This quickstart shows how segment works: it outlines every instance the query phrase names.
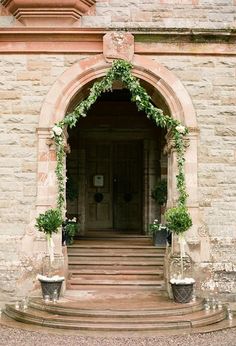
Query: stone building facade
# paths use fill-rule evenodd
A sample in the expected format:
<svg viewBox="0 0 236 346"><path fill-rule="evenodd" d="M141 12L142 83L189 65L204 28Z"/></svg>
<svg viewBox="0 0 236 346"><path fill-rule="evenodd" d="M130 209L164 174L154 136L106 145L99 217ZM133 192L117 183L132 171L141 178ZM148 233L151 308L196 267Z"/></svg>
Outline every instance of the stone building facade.
<svg viewBox="0 0 236 346"><path fill-rule="evenodd" d="M55 151L50 139L50 130L55 122L62 119L69 110L87 95L89 86L109 69L112 59L121 58L129 59L134 67L134 75L138 77L151 96L154 103L160 104L162 99L166 108L173 117L183 122L189 129L188 147L186 153L186 179L189 196L188 205L194 224L187 236L187 250L194 263L194 272L200 292L218 292L225 299L235 302L236 296L236 151L236 53L235 34L236 0L230 0L112 0L42 1L42 5L33 1L17 0L2 0L0 7L0 132L0 219L1 223L0 254L0 303L12 300L17 296L25 295L37 288L36 274L41 270L46 245L44 237L35 230L34 223L38 213L56 204ZM171 144L167 139L168 204L173 205L176 198L175 183L176 166L175 157ZM61 245L61 238L58 234L55 239L59 271L66 271L66 254ZM154 216L152 211L147 221Z"/></svg>

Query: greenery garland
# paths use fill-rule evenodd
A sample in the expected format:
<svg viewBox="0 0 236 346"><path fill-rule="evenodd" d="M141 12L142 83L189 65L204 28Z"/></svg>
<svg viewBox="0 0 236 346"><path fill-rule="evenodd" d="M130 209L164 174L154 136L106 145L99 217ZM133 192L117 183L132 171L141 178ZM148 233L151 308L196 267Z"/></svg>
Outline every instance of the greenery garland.
<svg viewBox="0 0 236 346"><path fill-rule="evenodd" d="M101 94L108 91L112 91L113 82L117 80L121 80L131 93L131 101L135 102L139 111L145 112L147 117L153 120L158 127L165 128L169 131L174 142L174 147L177 154L177 167L178 165L177 184L178 195L177 207L184 209L187 214L186 203L187 196L184 169L185 157L184 159L185 148L184 139L188 132L188 129L177 120L169 116L164 114L162 110L154 106L151 101L151 97L147 93L145 89L141 86L139 81L136 77L132 75L132 65L128 62L124 60L115 60L105 76L101 80L94 83L87 98L82 101L75 109L53 127L52 132L56 146L57 164L55 172L57 177L58 187L57 207L62 214L65 201L65 184L64 167L65 161L64 138L63 129L67 126L71 128L75 127L80 117L86 117L87 113L92 105L93 105Z"/></svg>

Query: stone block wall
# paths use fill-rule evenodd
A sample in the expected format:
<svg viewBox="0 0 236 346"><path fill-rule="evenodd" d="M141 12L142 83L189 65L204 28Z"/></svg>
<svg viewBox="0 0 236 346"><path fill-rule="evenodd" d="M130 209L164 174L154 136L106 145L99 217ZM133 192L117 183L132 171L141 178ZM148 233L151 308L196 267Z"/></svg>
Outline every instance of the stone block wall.
<svg viewBox="0 0 236 346"><path fill-rule="evenodd" d="M0 81L0 120L1 124L0 149L0 186L1 190L0 203L1 236L0 259L0 299L4 300L8 297L15 297L19 288L26 291L34 286L36 274L39 269L42 253L39 251L45 251L45 244L34 227L34 221L36 204L37 154L37 138L36 131L42 102L53 83L63 72L70 65L85 56L73 55L32 55L2 55L0 61L1 70ZM194 260L203 271L196 274L202 281L202 288L209 290L214 289L235 299L235 290L232 279L235 275L236 263L234 254L236 234L236 147L235 94L236 86L234 57L182 56L153 56L149 58L160 62L175 73L185 86L191 97L196 110L198 123L200 131L198 154L199 201L202 226L199 230L199 235L205 237L208 248L196 251ZM197 257L200 251L201 258Z"/></svg>
<svg viewBox="0 0 236 346"><path fill-rule="evenodd" d="M236 97L235 93L236 87L236 57L203 57L182 57L161 56L153 59L160 62L177 75L186 88L192 99L196 111L198 125L200 130L198 152L198 192L200 215L202 225L199 229L199 236L205 238L207 247L200 249L201 259L195 275L201 280L201 289L218 292L221 296L236 301L235 277L236 269L235 251L236 241L236 125ZM197 251L194 257L194 247L192 251L194 261L199 262Z"/></svg>
<svg viewBox="0 0 236 346"><path fill-rule="evenodd" d="M82 27L110 27L114 28L118 27L153 28L221 28L235 27L235 0L139 0L141 1L131 0L124 1L116 0L96 0L95 16L84 16L82 19Z"/></svg>
<svg viewBox="0 0 236 346"><path fill-rule="evenodd" d="M160 28L192 28L219 29L236 28L235 17L235 10L236 4L235 0L128 0L124 1L116 0L96 0L96 4L94 8L82 17L80 24L75 24L88 28L92 27L103 28L151 28L155 29ZM11 16L1 4L0 7L0 27L18 25L23 26L15 18Z"/></svg>
<svg viewBox="0 0 236 346"><path fill-rule="evenodd" d="M41 267L42 254L46 250L43 238L34 228L37 199L36 183L37 179L37 130L41 108L47 94L53 84L62 73L75 62L87 57L83 54L9 54L0 55L0 222L1 226L0 253L0 303L24 294L34 288L36 275ZM201 281L201 288L207 291L219 291L226 299L236 300L235 278L236 266L235 254L236 236L236 101L235 93L236 87L236 60L234 55L196 55L192 53L188 55L150 55L150 59L161 63L175 74L184 85L192 99L196 112L199 129L198 166L198 184L201 224L198 235L205 240L200 249L198 244L192 246L191 252L197 268L196 275ZM236 0L101 0L97 0L95 10L81 19L81 26L85 28L123 28L127 30L134 28L147 29L169 28L210 29L235 29ZM0 4L0 27L8 28L16 24L15 20Z"/></svg>
<svg viewBox="0 0 236 346"><path fill-rule="evenodd" d="M37 273L41 270L42 258L46 251L46 247L43 236L34 229L37 198L37 153L38 147L36 130L38 126L40 110L47 93L54 82L61 73L76 60L83 59L83 54L79 57L58 55L23 55L1 55L0 60L0 186L0 225L1 229L0 250L0 304L5 301L23 295L35 286Z"/></svg>

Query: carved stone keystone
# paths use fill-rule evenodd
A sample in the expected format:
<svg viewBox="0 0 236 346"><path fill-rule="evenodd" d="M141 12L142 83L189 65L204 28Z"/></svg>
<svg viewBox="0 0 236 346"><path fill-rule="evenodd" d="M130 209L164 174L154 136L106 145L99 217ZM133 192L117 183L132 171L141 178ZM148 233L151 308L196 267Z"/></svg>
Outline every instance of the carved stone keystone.
<svg viewBox="0 0 236 346"><path fill-rule="evenodd" d="M132 34L124 32L110 32L112 33L108 33L104 36L103 43L103 53L106 60L107 61L111 61L115 59L123 59L128 61L132 61L134 53L134 37Z"/></svg>

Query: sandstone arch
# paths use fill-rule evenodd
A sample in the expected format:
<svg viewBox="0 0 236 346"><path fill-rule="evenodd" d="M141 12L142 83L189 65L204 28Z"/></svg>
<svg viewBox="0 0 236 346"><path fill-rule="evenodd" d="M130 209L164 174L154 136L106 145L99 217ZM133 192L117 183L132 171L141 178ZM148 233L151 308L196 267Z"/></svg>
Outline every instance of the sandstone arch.
<svg viewBox="0 0 236 346"><path fill-rule="evenodd" d="M38 184L37 205L40 210L56 204L56 183L54 171L56 163L55 153L53 147L48 146L49 131L55 123L63 119L72 100L75 94L80 94L81 99L83 99L83 88L88 84L104 76L111 65L106 60L103 55L96 55L75 63L62 74L53 85L47 95L42 107L39 120L38 139L39 146L38 157ZM194 246L199 243L198 234L198 207L197 184L197 148L198 132L195 111L190 97L180 80L170 71L162 65L147 58L138 55L134 55L132 60L134 76L150 85L153 93L152 97L155 97L155 93L159 93L165 101L172 117L177 119L189 128L188 148L186 152L186 164L185 169L187 190L189 194L187 205L192 216L194 225L187 237L189 244L194 244ZM171 145L171 139L167 144L168 160L168 204L171 206L177 198L176 185L175 179L177 171L177 167L175 153Z"/></svg>

